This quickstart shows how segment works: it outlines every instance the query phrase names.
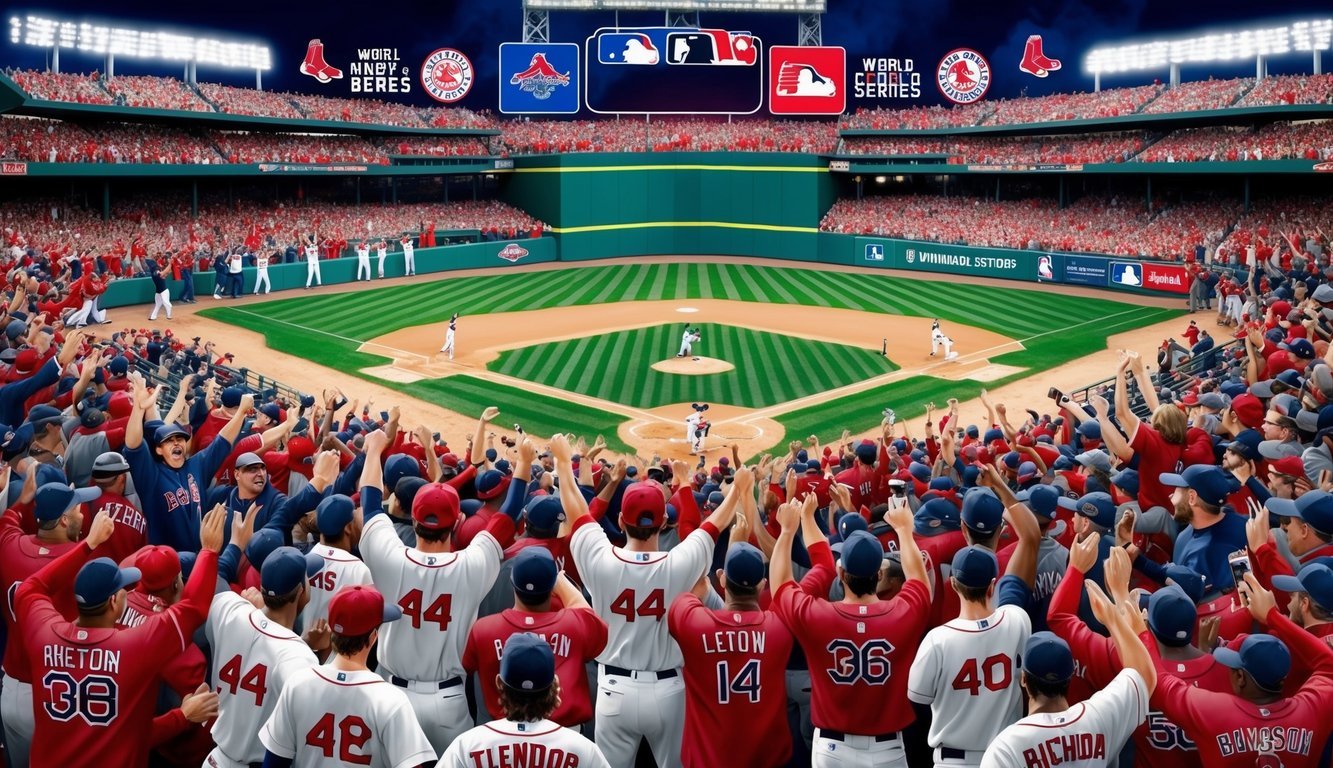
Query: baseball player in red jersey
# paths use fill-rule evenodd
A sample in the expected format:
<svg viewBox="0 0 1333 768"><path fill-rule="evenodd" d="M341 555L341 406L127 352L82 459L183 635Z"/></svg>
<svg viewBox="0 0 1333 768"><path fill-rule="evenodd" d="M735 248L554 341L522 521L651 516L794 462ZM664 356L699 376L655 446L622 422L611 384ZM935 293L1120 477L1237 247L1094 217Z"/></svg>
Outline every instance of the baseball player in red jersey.
<svg viewBox="0 0 1333 768"><path fill-rule="evenodd" d="M790 755L790 739L777 737L787 729L786 688L786 666L794 641L790 632L774 611L760 609L759 597L766 585L763 553L748 543L747 514L737 514L731 533L732 542L717 578L724 586L725 607L713 611L704 605L700 594L711 587L702 579L694 592L679 596L671 605L667 625L682 650L686 688L686 718L680 761L687 768L733 764L764 768L785 765Z"/></svg>
<svg viewBox="0 0 1333 768"><path fill-rule="evenodd" d="M918 643L925 630L930 598L926 569L914 540L912 512L905 506L890 508L887 519L897 534L902 567L907 580L896 597L882 602L876 594L883 562L883 548L875 537L864 531L854 532L843 544L837 575L845 590L844 600L832 604L825 599L834 576L832 555L814 519L814 497L807 497L804 506L786 505L778 510L782 529L772 555L771 574L776 587L774 608L794 633L809 662L812 688L812 719L816 728L811 766L884 766L907 767L901 731L915 720L906 695L908 671ZM791 548L799 525L814 567L807 577L808 591L792 579Z"/></svg>
<svg viewBox="0 0 1333 768"><path fill-rule="evenodd" d="M17 626L14 597L20 584L55 559L75 546L81 533L83 519L79 501L97 493L97 489L76 491L61 483L50 483L35 489L37 473L35 466L29 468L18 503L5 512L0 521L0 584L5 590L4 617L8 640L5 646L3 687L0 691L0 717L4 725L6 754L12 765L26 767L34 726L31 675L25 644ZM37 522L38 532L34 535L22 535L21 518L30 508ZM64 616L74 616L75 604L64 594L54 596L57 607ZM1 475L6 484L10 473L7 466Z"/></svg>
<svg viewBox="0 0 1333 768"><path fill-rule="evenodd" d="M502 717L501 690L496 682L506 639L518 633L533 633L551 644L556 663L556 673L561 681L559 706L546 717L563 726L576 727L592 719L593 711L585 665L603 651L607 638L607 626L589 607L581 592L559 571L553 555L543 547L528 547L514 557L510 574L515 600L513 608L479 619L470 631L462 659L465 670L478 673L487 709L493 718ZM553 609L552 597L559 599L563 608Z"/></svg>
<svg viewBox="0 0 1333 768"><path fill-rule="evenodd" d="M1318 766L1333 725L1326 708L1333 697L1333 649L1280 613L1273 593L1263 588L1252 573L1245 573L1245 583L1237 591L1255 619L1268 627L1270 635L1250 635L1235 649L1223 647L1213 652L1219 662L1230 669L1231 692L1215 692L1192 687L1182 680L1164 676L1151 701L1179 725L1196 744L1203 764L1211 768L1270 766L1301 768ZM1301 658L1314 670L1294 696L1284 697L1281 693L1294 656Z"/></svg>
<svg viewBox="0 0 1333 768"><path fill-rule="evenodd" d="M36 724L34 741L44 746L31 756L31 766L58 768L86 764L90 754L106 765L144 766L153 739L149 737L161 663L190 645L193 633L204 622L217 579L217 555L221 548L224 511L219 506L206 515L201 526L201 548L181 601L131 630L113 628L125 605L125 589L139 578L135 569L122 569L107 558L88 559L113 531L115 525L104 512L96 517L85 542L43 568L20 587L15 598L18 620L32 665L34 684L34 710L44 712ZM49 598L72 590L78 605L78 619L67 622Z"/></svg>

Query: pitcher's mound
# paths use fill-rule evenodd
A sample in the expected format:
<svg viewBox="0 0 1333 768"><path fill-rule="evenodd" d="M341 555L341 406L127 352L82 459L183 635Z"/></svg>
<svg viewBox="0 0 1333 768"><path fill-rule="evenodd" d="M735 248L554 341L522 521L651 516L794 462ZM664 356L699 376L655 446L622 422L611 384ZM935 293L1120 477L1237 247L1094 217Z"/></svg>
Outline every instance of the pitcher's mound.
<svg viewBox="0 0 1333 768"><path fill-rule="evenodd" d="M694 356L696 357L688 357L674 357L654 363L651 367L655 370L668 373L687 375L697 375L719 373L734 370L734 365L726 361L714 358Z"/></svg>

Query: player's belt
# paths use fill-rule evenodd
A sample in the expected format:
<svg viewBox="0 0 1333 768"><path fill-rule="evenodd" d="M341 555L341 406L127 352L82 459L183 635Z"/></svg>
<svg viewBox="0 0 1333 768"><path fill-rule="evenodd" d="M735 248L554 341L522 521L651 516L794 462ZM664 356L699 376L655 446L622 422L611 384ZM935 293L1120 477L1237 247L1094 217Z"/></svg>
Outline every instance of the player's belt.
<svg viewBox="0 0 1333 768"><path fill-rule="evenodd" d="M438 682L437 687L440 691L457 686L462 685L463 681L461 677L456 676L445 680ZM404 688L410 687L412 681L395 676L390 676L389 680L393 685Z"/></svg>
<svg viewBox="0 0 1333 768"><path fill-rule="evenodd" d="M628 677L639 678L654 678L659 680L673 678L678 675L677 669L670 669L659 671L648 671L632 670L610 665L603 665L604 674Z"/></svg>
<svg viewBox="0 0 1333 768"><path fill-rule="evenodd" d="M939 759L950 760L968 760L970 754L975 760L980 760L982 753L976 751L970 752L965 750L941 746L937 749Z"/></svg>
<svg viewBox="0 0 1333 768"><path fill-rule="evenodd" d="M845 742L848 736L854 736L859 734L849 734L839 731L831 730L819 728L819 737L840 742ZM867 738L871 738L878 743L896 741L899 737L899 732L894 732L872 736L867 736Z"/></svg>

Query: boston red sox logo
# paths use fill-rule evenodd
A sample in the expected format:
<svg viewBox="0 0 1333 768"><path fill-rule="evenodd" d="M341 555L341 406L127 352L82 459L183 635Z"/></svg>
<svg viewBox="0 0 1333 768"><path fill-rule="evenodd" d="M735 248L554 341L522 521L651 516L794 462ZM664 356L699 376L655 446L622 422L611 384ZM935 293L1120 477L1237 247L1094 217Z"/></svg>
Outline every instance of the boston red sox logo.
<svg viewBox="0 0 1333 768"><path fill-rule="evenodd" d="M500 258L513 263L530 254L528 250L514 243L509 243L496 255Z"/></svg>

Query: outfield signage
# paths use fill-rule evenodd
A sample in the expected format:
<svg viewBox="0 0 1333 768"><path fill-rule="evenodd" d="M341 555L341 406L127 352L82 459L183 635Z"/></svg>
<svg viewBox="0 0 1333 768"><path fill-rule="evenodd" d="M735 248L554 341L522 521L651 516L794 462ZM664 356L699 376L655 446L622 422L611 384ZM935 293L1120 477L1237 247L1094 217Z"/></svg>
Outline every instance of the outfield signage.
<svg viewBox="0 0 1333 768"><path fill-rule="evenodd" d="M1064 256L1064 283L1101 287L1108 287L1108 259L1101 257L1068 254Z"/></svg>

